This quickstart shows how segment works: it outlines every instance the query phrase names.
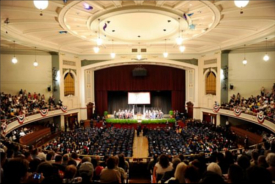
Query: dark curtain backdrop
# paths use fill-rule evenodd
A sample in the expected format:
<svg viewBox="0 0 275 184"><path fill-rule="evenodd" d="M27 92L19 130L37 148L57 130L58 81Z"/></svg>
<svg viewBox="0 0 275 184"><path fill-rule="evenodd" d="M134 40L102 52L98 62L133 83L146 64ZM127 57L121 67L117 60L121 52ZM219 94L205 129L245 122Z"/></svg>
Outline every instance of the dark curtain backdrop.
<svg viewBox="0 0 275 184"><path fill-rule="evenodd" d="M180 112L184 112L185 106L185 71L183 70L170 67L150 65L142 66L147 69L147 77L132 77L132 70L138 66L131 65L123 66L113 67L95 71L95 101L96 111L99 115L103 115L103 111L108 110L108 91L123 91L127 92L142 91L171 91L171 105L173 110L179 110Z"/></svg>
<svg viewBox="0 0 275 184"><path fill-rule="evenodd" d="M151 94L151 104L149 105L145 105L145 109L148 110L152 110L154 109L161 110L166 114L168 114L171 109L171 91L152 91ZM108 111L111 115L114 111L129 109L131 110L133 107L133 105L128 105L128 92L120 91L108 91ZM142 112L143 110L143 105L138 105L136 106L135 107L135 111L139 111Z"/></svg>

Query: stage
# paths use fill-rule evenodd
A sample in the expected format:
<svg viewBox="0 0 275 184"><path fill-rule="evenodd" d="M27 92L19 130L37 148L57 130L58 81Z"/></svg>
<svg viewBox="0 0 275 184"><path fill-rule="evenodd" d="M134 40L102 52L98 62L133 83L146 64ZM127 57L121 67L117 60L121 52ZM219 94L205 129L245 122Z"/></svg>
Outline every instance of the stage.
<svg viewBox="0 0 275 184"><path fill-rule="evenodd" d="M164 114L162 119L155 119L157 118L153 119L154 118L150 119L144 117L146 116L142 114L137 114L139 115L134 115L134 117L130 119L125 119L128 120L162 120L167 119L165 120L171 119L169 114ZM115 118L114 114L109 114L108 117L108 119L116 119L121 120L123 119Z"/></svg>

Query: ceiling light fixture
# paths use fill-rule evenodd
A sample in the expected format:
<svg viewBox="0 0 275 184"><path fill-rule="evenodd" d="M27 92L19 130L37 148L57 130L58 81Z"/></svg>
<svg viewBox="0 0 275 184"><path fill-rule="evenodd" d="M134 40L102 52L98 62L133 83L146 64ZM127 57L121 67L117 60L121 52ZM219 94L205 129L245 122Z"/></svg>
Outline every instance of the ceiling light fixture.
<svg viewBox="0 0 275 184"><path fill-rule="evenodd" d="M98 53L100 49L98 46L95 46L93 49L95 53Z"/></svg>
<svg viewBox="0 0 275 184"><path fill-rule="evenodd" d="M244 66L247 64L247 61L245 57L245 46L247 45L244 45L244 57L243 62L242 62Z"/></svg>
<svg viewBox="0 0 275 184"><path fill-rule="evenodd" d="M168 56L168 52L166 50L166 40L168 39L165 39L165 52L163 54L164 58L167 58Z"/></svg>
<svg viewBox="0 0 275 184"><path fill-rule="evenodd" d="M38 65L38 63L36 59L36 46L35 49L35 60L33 64L36 68Z"/></svg>
<svg viewBox="0 0 275 184"><path fill-rule="evenodd" d="M176 39L177 44L180 45L182 44L183 40L181 36L180 27L180 18L178 18L179 22L179 35Z"/></svg>
<svg viewBox="0 0 275 184"><path fill-rule="evenodd" d="M186 49L185 46L180 46L179 49L182 54L185 50Z"/></svg>
<svg viewBox="0 0 275 184"><path fill-rule="evenodd" d="M234 0L235 6L241 9L240 14L243 14L243 8L247 6L249 2L249 0Z"/></svg>
<svg viewBox="0 0 275 184"><path fill-rule="evenodd" d="M114 59L116 55L117 54L113 52L113 39L112 41L112 51L110 55L112 59L113 58Z"/></svg>
<svg viewBox="0 0 275 184"><path fill-rule="evenodd" d="M34 0L33 2L35 7L41 11L40 16L44 16L43 15L42 11L48 7L48 0Z"/></svg>
<svg viewBox="0 0 275 184"><path fill-rule="evenodd" d="M269 57L267 53L267 37L266 40L266 53L263 58L263 60L267 62L267 60L268 62L270 58Z"/></svg>
<svg viewBox="0 0 275 184"><path fill-rule="evenodd" d="M140 60L142 59L142 55L140 53L140 44L139 42L138 50L139 54L138 52L137 59Z"/></svg>
<svg viewBox="0 0 275 184"><path fill-rule="evenodd" d="M98 19L98 33L97 44L98 46L102 45L103 42L101 38L100 37L100 19Z"/></svg>
<svg viewBox="0 0 275 184"><path fill-rule="evenodd" d="M16 57L15 56L15 40L14 42L14 55L11 61L12 61L13 64L16 64L18 61Z"/></svg>
<svg viewBox="0 0 275 184"><path fill-rule="evenodd" d="M94 8L87 3L84 3L83 5L86 10L92 10Z"/></svg>

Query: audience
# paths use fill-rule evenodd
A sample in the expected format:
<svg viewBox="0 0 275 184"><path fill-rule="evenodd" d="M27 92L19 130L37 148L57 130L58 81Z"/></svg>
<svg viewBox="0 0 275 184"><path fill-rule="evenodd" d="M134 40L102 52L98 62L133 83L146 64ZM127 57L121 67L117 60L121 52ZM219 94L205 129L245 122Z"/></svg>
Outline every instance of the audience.
<svg viewBox="0 0 275 184"><path fill-rule="evenodd" d="M116 158L112 156L112 157L109 158L107 162L107 168L103 169L100 176L100 179L102 183L121 183L121 175L119 171L115 169L116 167Z"/></svg>
<svg viewBox="0 0 275 184"><path fill-rule="evenodd" d="M183 153L187 155L192 154L197 154L202 152L207 153L224 150L237 148L236 137L230 130L223 127L214 127L214 125L209 124L198 121L192 121L187 124L187 131L182 130L181 134L177 134L174 130L169 128L149 130L147 135L149 143L149 152L151 157L156 154L159 155L163 154L172 155L177 155Z"/></svg>
<svg viewBox="0 0 275 184"><path fill-rule="evenodd" d="M1 158L1 183L10 183L14 182L19 183L61 183L92 183L96 182L105 183L122 183L128 178L127 171L129 172L130 165L125 159L124 155L130 148L132 154L133 135L134 129L123 129L111 128L101 129L93 128L89 130L84 130L80 129L62 134L60 137L53 140L44 147L39 148L22 146L10 141L9 139L1 140L0 146ZM148 135L152 140L152 147L156 149L159 148L171 149L171 152L164 151L159 153L166 153L159 156L157 150L153 155L152 161L148 164L148 168L153 177L153 182L170 183L222 183L226 182L231 183L248 183L253 182L270 183L275 180L275 160L274 143L268 141L264 143L264 146L258 146L253 150L246 150L241 153L237 160L237 154L229 149L234 146L229 143L233 138L231 132L221 127L212 128L212 125L203 125L200 121L189 122L186 130L183 130L181 134L175 134L172 129L162 128L164 129L149 130ZM103 162L100 161L100 155L91 157L83 156L79 156L85 153L100 153L105 156ZM177 150L177 138L185 142L181 145L186 148ZM216 144L209 151L205 151L206 145L210 146ZM153 135L156 135L154 143ZM126 137L122 141L121 137Z"/></svg>
<svg viewBox="0 0 275 184"><path fill-rule="evenodd" d="M222 108L226 108L230 109L237 108L235 107L241 108L244 113L252 114L257 115L255 114L261 111L261 113L262 111L268 120L275 122L275 96L275 86L274 84L272 92L268 92L264 90L261 90L261 94L255 97L253 95L249 98L245 99L243 96L241 99L241 96L238 92L237 96L235 95L231 96L229 103L223 104L221 106Z"/></svg>
<svg viewBox="0 0 275 184"><path fill-rule="evenodd" d="M41 96L39 92L37 95L35 91L34 94L28 93L27 93L25 89L23 92L22 88L19 93L13 96L11 94L7 94L1 93L0 118L9 120L12 118L16 116L26 114L24 115L29 115L37 113L39 113L40 109L46 109L53 110L62 106L62 102L60 101L56 104L53 96L50 97L48 103L45 99L45 97L43 93Z"/></svg>
<svg viewBox="0 0 275 184"><path fill-rule="evenodd" d="M112 127L110 128L93 128L82 130L84 129L78 129L68 132L62 132L60 136L47 144L46 147L47 150L56 149L63 154L72 153L72 158L76 160L77 164L81 161L77 156L78 154L91 155L97 155L101 156L108 155L113 155L124 154L128 157L132 157L133 148L132 148L134 136L134 129L126 129L122 128L120 129Z"/></svg>
<svg viewBox="0 0 275 184"><path fill-rule="evenodd" d="M163 154L163 155L160 156L159 161L160 162L157 162L154 168L153 175L153 181L158 182L163 176L165 172L172 171L173 169L173 165L169 160L168 156Z"/></svg>

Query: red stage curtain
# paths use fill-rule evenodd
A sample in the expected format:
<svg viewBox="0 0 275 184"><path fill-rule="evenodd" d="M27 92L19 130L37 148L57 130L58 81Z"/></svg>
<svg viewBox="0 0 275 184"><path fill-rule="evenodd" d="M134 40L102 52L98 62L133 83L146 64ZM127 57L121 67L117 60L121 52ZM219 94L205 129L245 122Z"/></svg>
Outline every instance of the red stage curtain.
<svg viewBox="0 0 275 184"><path fill-rule="evenodd" d="M160 91L164 90L168 91L172 91L172 106L173 110L178 110L183 113L185 105L185 70L170 67L150 65L143 66L147 71L147 77L132 77L132 70L138 66L130 65L125 66L113 67L95 71L95 100L96 109L98 114L102 115L104 111L108 109L108 102L107 91L125 91L129 92L134 91Z"/></svg>
<svg viewBox="0 0 275 184"><path fill-rule="evenodd" d="M185 112L185 91L172 91L172 102L171 100L173 110L178 110L180 112Z"/></svg>

